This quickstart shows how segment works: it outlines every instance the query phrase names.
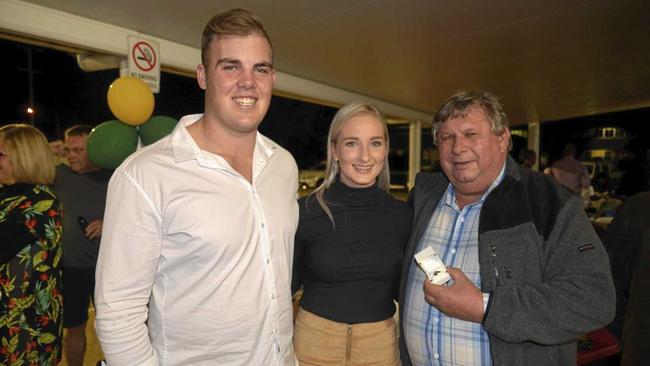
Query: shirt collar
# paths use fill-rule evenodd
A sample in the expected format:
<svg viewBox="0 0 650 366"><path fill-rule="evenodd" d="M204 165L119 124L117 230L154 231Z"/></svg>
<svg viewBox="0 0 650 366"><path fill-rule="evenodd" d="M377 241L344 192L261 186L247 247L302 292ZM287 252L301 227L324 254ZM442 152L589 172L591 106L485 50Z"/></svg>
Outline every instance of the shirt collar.
<svg viewBox="0 0 650 366"><path fill-rule="evenodd" d="M192 114L181 118L171 134L171 143L175 161L177 163L193 160L204 166L213 167L220 164L214 159L212 154L209 155L202 151L188 132L187 127L196 122L204 115L202 114ZM263 166L266 162L273 154L277 146L274 142L260 134L258 130L256 133L256 141L254 151L254 165Z"/></svg>
<svg viewBox="0 0 650 366"><path fill-rule="evenodd" d="M198 121L204 114L191 114L193 115L188 115L181 118L172 132L171 139L171 143L174 154L175 162L182 162L190 160L198 160L198 156L200 155L200 149L187 130L188 126Z"/></svg>
<svg viewBox="0 0 650 366"><path fill-rule="evenodd" d="M467 206L472 206L482 204L485 200L491 191L499 185L503 179L505 175L505 171L506 163L504 162L499 174L479 200ZM456 192L454 186L449 182L447 189L443 198L445 204L449 206L457 209L458 207L456 201Z"/></svg>

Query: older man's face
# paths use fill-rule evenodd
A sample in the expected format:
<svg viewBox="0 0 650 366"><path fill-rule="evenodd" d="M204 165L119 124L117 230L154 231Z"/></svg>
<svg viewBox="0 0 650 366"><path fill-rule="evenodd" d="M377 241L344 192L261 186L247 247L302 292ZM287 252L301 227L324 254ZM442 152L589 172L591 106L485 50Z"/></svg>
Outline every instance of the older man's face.
<svg viewBox="0 0 650 366"><path fill-rule="evenodd" d="M71 170L79 174L84 174L91 171L97 170L90 160L87 153L87 141L88 135L83 135L79 136L69 136L64 139L64 151Z"/></svg>
<svg viewBox="0 0 650 366"><path fill-rule="evenodd" d="M510 135L508 130L499 136L493 134L490 129L490 123L483 109L478 107L471 107L465 117L455 118L444 122L438 130L437 137L440 160L443 171L454 186L458 196L480 196L486 191L498 175L506 159Z"/></svg>

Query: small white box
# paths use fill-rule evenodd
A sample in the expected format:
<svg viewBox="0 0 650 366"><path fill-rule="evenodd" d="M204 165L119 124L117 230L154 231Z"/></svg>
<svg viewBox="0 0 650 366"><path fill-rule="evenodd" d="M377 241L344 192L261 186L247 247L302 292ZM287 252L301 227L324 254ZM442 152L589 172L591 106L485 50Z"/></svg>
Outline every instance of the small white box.
<svg viewBox="0 0 650 366"><path fill-rule="evenodd" d="M446 267L442 261L431 247L426 247L425 249L414 255L415 261L427 276L431 282L431 283L439 285L444 285L452 279L447 270Z"/></svg>

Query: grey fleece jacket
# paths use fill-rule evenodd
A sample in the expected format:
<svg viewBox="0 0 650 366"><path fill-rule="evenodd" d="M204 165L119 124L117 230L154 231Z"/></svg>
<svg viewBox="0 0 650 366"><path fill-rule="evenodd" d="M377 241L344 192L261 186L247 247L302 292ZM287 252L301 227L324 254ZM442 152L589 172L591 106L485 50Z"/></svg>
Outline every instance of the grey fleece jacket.
<svg viewBox="0 0 650 366"><path fill-rule="evenodd" d="M615 307L615 295L607 254L584 212L580 198L569 190L556 184L548 177L521 167L508 157L504 179L486 198L479 217L479 258L482 292L491 293L482 324L489 336L493 365L576 365L576 336L604 326L613 318ZM443 174L420 174L408 199L414 210L413 230L404 257L399 300L403 304L411 259L432 215L449 182ZM406 345L401 337L400 348L403 366L411 365ZM410 331L402 326L401 334ZM404 310L400 306L400 317Z"/></svg>

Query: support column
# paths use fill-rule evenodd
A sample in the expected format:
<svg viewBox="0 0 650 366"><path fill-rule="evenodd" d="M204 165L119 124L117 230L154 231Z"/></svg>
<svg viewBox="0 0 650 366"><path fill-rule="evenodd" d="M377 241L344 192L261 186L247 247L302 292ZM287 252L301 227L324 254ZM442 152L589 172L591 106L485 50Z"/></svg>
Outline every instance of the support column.
<svg viewBox="0 0 650 366"><path fill-rule="evenodd" d="M535 163L532 169L539 170L540 154L540 124L536 122L537 123L528 123L528 148L535 151L537 158Z"/></svg>
<svg viewBox="0 0 650 366"><path fill-rule="evenodd" d="M421 121L417 120L409 123L409 166L407 186L409 190L414 186L415 182L415 177L417 173L421 170L421 153L422 125Z"/></svg>

